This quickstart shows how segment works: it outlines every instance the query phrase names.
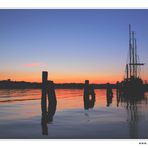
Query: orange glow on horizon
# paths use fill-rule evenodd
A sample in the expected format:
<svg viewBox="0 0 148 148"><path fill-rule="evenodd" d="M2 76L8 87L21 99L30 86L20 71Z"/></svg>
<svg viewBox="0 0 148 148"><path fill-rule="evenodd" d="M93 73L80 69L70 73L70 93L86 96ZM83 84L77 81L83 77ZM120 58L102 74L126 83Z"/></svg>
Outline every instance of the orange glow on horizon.
<svg viewBox="0 0 148 148"><path fill-rule="evenodd" d="M115 76L111 74L106 75L100 74L101 75L85 74L76 74L70 75L72 74L58 73L53 73L48 72L48 78L49 80L53 80L56 83L84 83L85 80L90 80L90 83L108 83L106 82L112 83L116 83L117 81L121 81L123 79L122 76L123 75L119 75ZM19 81L36 82L41 82L42 80L42 73L40 71L32 72L18 72L14 71L16 72L5 72L1 73L0 80L4 80L11 79L13 81Z"/></svg>
<svg viewBox="0 0 148 148"><path fill-rule="evenodd" d="M62 73L55 73L48 71L48 80L52 80L56 83L84 83L85 80L89 80L91 84L92 83L100 83L98 84L105 83L116 83L117 81L121 81L123 80L123 76L118 74L114 75L112 73L98 74L78 73L74 74ZM1 72L0 79L0 80L4 80L11 79L13 81L19 81L36 82L41 82L42 80L42 72L40 71L32 71L28 72L20 71L13 71L9 72L8 71L4 72ZM145 78L144 80L146 80Z"/></svg>

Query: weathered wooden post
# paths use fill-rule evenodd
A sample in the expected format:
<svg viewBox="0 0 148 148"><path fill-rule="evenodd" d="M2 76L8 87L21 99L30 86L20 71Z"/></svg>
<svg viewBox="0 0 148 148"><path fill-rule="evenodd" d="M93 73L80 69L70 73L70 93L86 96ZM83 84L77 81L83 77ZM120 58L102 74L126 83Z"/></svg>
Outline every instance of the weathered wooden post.
<svg viewBox="0 0 148 148"><path fill-rule="evenodd" d="M56 111L57 100L56 99L55 89L53 81L48 81L48 118L50 123L53 119L53 117Z"/></svg>
<svg viewBox="0 0 148 148"><path fill-rule="evenodd" d="M42 130L42 134L44 135L48 135L47 119L47 96L46 98L47 94L47 86L48 72L44 71L42 73L42 89L41 102L42 116L41 120Z"/></svg>
<svg viewBox="0 0 148 148"><path fill-rule="evenodd" d="M89 108L93 108L95 104L96 99L95 92L93 86L90 86L89 91L90 98L89 99Z"/></svg>
<svg viewBox="0 0 148 148"><path fill-rule="evenodd" d="M117 104L117 108L119 105L120 100L119 89L119 82L117 80L116 85L116 94Z"/></svg>
<svg viewBox="0 0 148 148"><path fill-rule="evenodd" d="M41 103L42 113L47 113L47 96L46 98L47 94L46 96L47 92L47 86L48 72L47 71L43 71L42 74L42 92Z"/></svg>
<svg viewBox="0 0 148 148"><path fill-rule="evenodd" d="M84 93L83 97L84 103L84 109L89 109L89 80L85 80L84 89Z"/></svg>
<svg viewBox="0 0 148 148"><path fill-rule="evenodd" d="M113 95L112 88L110 84L111 83L107 83L107 89L106 93L107 103L108 108L112 102Z"/></svg>

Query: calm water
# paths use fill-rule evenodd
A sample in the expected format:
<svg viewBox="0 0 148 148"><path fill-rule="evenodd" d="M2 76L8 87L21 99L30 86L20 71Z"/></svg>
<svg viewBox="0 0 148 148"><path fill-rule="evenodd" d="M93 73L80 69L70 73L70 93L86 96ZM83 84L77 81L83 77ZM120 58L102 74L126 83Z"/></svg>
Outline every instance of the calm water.
<svg viewBox="0 0 148 148"><path fill-rule="evenodd" d="M118 138L148 138L148 105L147 103L148 93L145 93L145 97L140 100L130 102L126 100L122 99L117 99L116 94L116 90L112 90L114 94L112 100L107 101L106 96L106 90L95 90L96 95L96 99L95 108L88 110L89 111L84 110L83 99L83 90L79 89L56 89L57 101L57 111L54 117L53 123L48 125L48 129L49 133L47 137L42 135L41 119L41 109L40 105L41 91L37 89L28 90L26 89L24 90L0 90L0 138L103 138L107 139Z"/></svg>

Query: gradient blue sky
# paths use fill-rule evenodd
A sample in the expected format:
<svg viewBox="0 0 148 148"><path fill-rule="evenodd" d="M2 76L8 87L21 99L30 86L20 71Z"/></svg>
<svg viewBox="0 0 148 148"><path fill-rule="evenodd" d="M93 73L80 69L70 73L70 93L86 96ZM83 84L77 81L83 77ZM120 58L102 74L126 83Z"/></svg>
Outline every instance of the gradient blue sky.
<svg viewBox="0 0 148 148"><path fill-rule="evenodd" d="M136 33L138 48L138 52L142 62L148 63L148 10L99 10L76 10L58 10L53 9L49 10L0 10L0 80L11 78L12 80L41 81L41 71L45 70L49 71L49 78L57 82L82 82L86 79L88 79L92 82L98 83L109 82L115 82L122 79L124 75L124 71L128 52L128 24L131 24ZM144 79L148 79L148 66L145 64L143 75Z"/></svg>

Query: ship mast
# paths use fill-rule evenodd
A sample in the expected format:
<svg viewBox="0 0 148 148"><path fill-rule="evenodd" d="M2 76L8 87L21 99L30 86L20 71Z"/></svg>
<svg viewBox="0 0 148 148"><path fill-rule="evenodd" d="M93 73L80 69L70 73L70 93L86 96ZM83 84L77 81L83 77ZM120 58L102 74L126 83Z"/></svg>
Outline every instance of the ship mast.
<svg viewBox="0 0 148 148"><path fill-rule="evenodd" d="M135 70L137 67L135 64L135 45L133 44L135 44L134 40L135 40L134 36L134 32L132 30L132 76L135 77Z"/></svg>
<svg viewBox="0 0 148 148"><path fill-rule="evenodd" d="M130 56L129 65L130 77L131 77L132 70L131 63L132 58L131 57L132 54L131 49L132 45L131 44L131 25L129 23L129 58ZM127 68L127 73L128 73L128 69ZM128 74L127 74L127 75L128 75Z"/></svg>
<svg viewBox="0 0 148 148"><path fill-rule="evenodd" d="M133 77L134 78L138 78L138 66L141 66L145 64L143 63L141 63L137 61L138 57L137 56L137 42L135 36L135 32L133 31L131 31L131 26L129 23L129 62L126 66L126 73L127 81L128 79Z"/></svg>

